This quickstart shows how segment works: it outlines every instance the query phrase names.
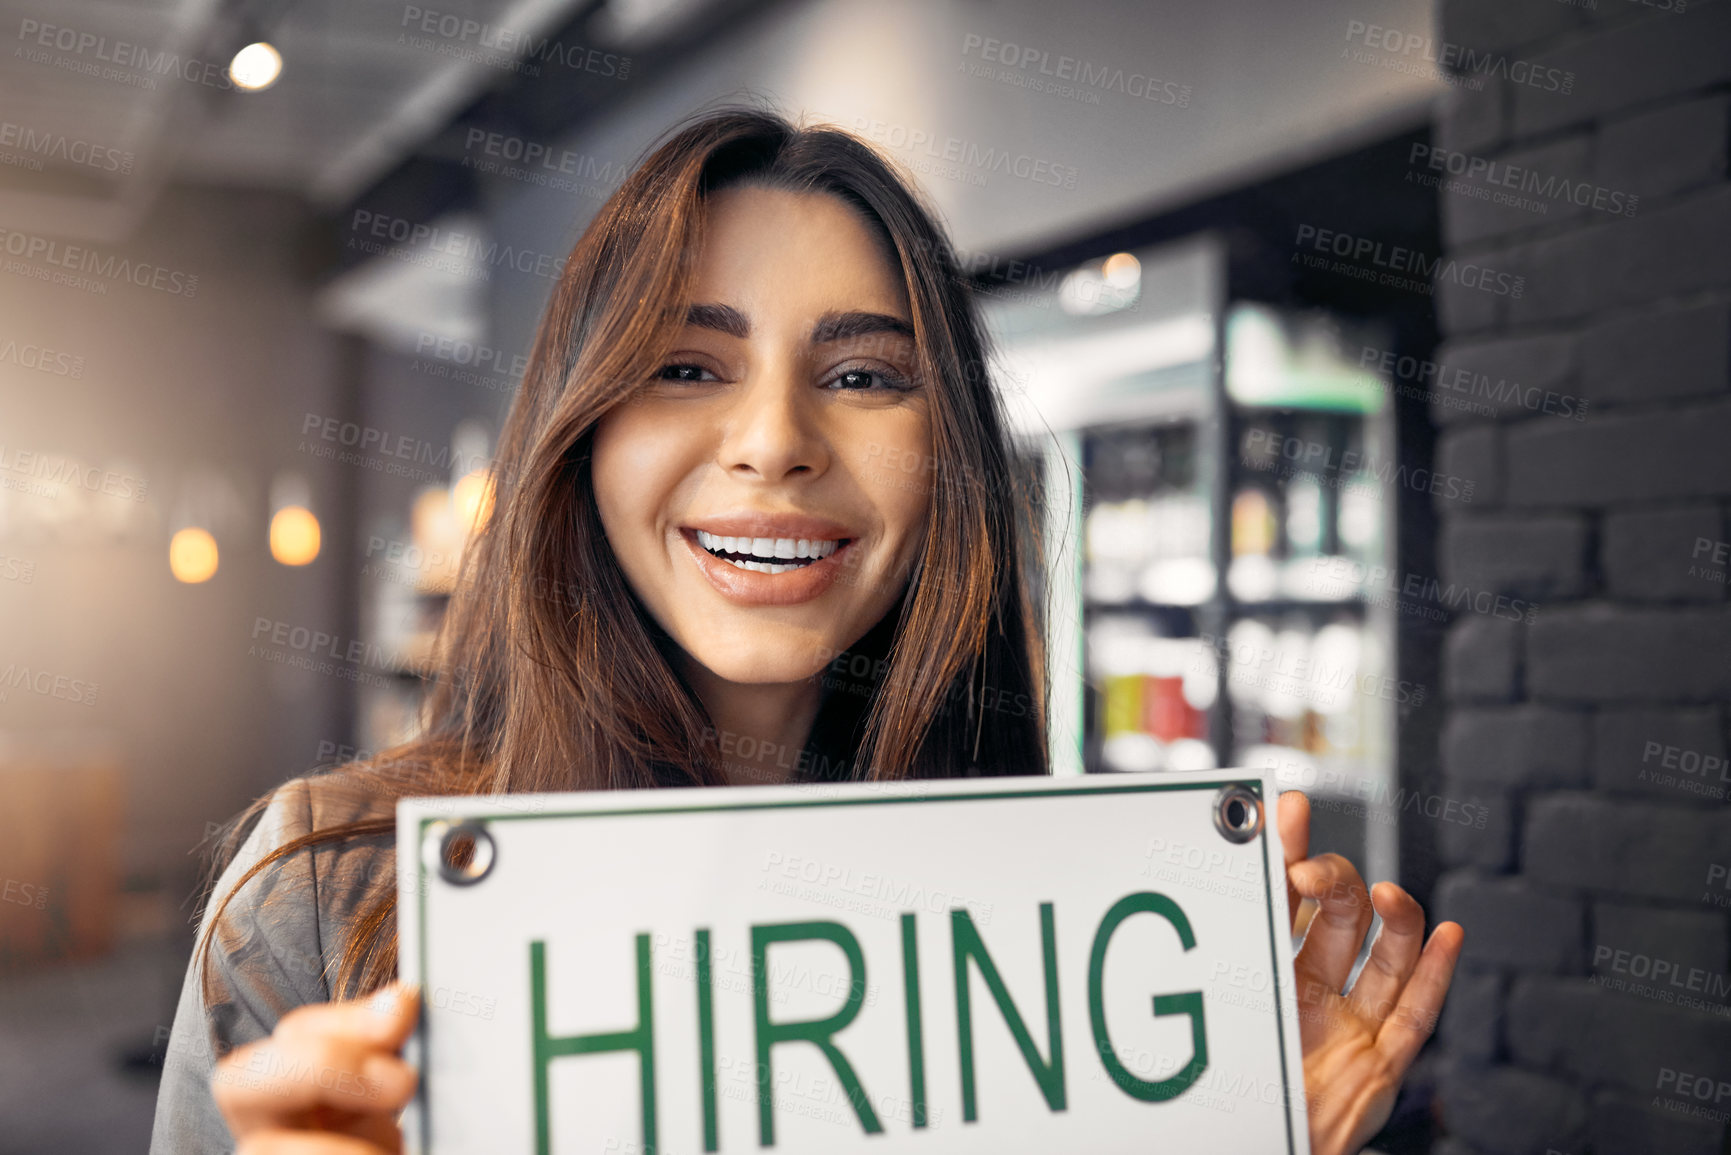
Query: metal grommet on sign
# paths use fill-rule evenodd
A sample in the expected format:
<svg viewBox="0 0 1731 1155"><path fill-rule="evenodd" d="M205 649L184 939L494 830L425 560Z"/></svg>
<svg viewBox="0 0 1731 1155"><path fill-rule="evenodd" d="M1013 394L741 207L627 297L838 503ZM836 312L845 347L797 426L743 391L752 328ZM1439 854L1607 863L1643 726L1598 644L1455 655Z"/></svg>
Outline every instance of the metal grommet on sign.
<svg viewBox="0 0 1731 1155"><path fill-rule="evenodd" d="M468 821L456 823L437 821L427 825L423 845L424 864L447 882L457 886L469 886L478 883L489 873L495 863L495 844L485 826L478 822Z"/></svg>
<svg viewBox="0 0 1731 1155"><path fill-rule="evenodd" d="M1230 842L1241 844L1250 842L1262 831L1263 809L1261 799L1251 790L1241 785L1222 787L1215 797L1214 822L1219 833Z"/></svg>

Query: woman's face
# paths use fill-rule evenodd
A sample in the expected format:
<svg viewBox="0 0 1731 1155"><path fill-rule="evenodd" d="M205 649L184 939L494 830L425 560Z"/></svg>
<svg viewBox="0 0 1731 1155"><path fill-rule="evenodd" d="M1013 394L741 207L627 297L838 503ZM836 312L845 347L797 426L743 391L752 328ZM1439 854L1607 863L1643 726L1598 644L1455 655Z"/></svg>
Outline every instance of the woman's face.
<svg viewBox="0 0 1731 1155"><path fill-rule="evenodd" d="M868 631L895 602L923 542L930 492L895 465L927 461L931 443L929 386L918 379L911 310L894 258L853 208L834 196L743 186L711 197L692 310L670 356L649 386L602 417L594 434L593 481L604 532L632 588L663 629L714 676L737 683L787 683L811 677Z"/></svg>

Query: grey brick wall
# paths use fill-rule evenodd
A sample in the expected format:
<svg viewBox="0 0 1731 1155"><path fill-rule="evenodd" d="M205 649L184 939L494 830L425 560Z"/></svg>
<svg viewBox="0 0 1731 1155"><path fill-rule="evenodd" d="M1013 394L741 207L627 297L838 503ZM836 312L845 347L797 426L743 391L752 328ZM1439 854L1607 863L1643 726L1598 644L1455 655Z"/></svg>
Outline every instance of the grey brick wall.
<svg viewBox="0 0 1731 1155"><path fill-rule="evenodd" d="M1483 806L1493 821L1444 836L1435 913L1467 927L1467 950L1437 1041L1439 1112L1447 1155L1614 1155L1731 1152L1731 762L1725 705L1731 700L1731 221L1731 3L1720 0L1441 0L1439 38L1492 64L1488 80L1463 73L1437 116L1436 145L1484 163L1438 190L1446 258L1519 277L1518 292L1492 293L1438 274L1439 361L1453 389L1488 385L1473 407L1437 397L1438 465L1479 482L1471 506L1442 507L1436 564L1445 579L1522 598L1536 609L1519 621L1460 613L1445 640L1440 764L1451 796Z"/></svg>

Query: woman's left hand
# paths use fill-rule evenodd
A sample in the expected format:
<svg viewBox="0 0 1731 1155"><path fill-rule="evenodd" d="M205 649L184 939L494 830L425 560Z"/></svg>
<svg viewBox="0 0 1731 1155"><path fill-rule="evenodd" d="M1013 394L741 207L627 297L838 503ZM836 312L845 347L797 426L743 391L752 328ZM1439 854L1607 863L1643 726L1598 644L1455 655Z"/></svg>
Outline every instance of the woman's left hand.
<svg viewBox="0 0 1731 1155"><path fill-rule="evenodd" d="M1465 931L1455 922L1443 922L1424 941L1425 912L1400 886L1384 881L1368 892L1360 874L1348 860L1334 853L1308 858L1310 815L1308 798L1296 791L1279 796L1278 817L1287 870L1289 908L1296 920L1300 898L1313 898L1319 904L1294 962L1312 1155L1353 1155L1380 1130L1390 1116L1401 1081L1436 1022L1461 951ZM1372 921L1373 912L1384 920L1365 966L1350 991L1341 994Z"/></svg>

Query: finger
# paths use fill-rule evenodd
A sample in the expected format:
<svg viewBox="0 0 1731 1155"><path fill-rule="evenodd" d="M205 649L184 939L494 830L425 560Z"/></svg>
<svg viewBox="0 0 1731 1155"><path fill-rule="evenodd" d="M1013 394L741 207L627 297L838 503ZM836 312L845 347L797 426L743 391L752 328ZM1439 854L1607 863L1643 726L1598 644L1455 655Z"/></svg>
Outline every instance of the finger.
<svg viewBox="0 0 1731 1155"><path fill-rule="evenodd" d="M1290 877L1291 868L1308 857L1310 810L1308 797L1299 791L1286 791L1279 795L1277 801L1277 822L1283 850L1284 864L1288 872L1287 891L1290 929L1296 930L1300 899Z"/></svg>
<svg viewBox="0 0 1731 1155"><path fill-rule="evenodd" d="M374 1049L370 1044L337 1035L298 1034L285 1039L275 1036L239 1049L218 1063L211 1080L212 1094L235 1136L268 1131L290 1121L312 1118L350 1120L400 1111L413 1094L419 1078L413 1067L394 1054Z"/></svg>
<svg viewBox="0 0 1731 1155"><path fill-rule="evenodd" d="M1457 922L1443 922L1434 930L1396 1007L1378 1032L1377 1045L1388 1060L1397 1078L1409 1067L1424 1042L1434 1029L1464 943L1464 930Z"/></svg>
<svg viewBox="0 0 1731 1155"><path fill-rule="evenodd" d="M1384 881L1371 888L1370 897L1374 912L1383 919L1368 958L1348 997L1353 1008L1379 1026L1394 1010L1420 957L1424 943L1425 915L1417 901L1396 884Z"/></svg>
<svg viewBox="0 0 1731 1155"><path fill-rule="evenodd" d="M411 984L393 982L365 998L320 1004L307 1004L293 1009L280 1019L272 1035L286 1041L315 1037L348 1039L373 1049L398 1050L412 1031L419 1012L419 994Z"/></svg>
<svg viewBox="0 0 1731 1155"><path fill-rule="evenodd" d="M1319 913L1312 919L1295 961L1301 992L1306 993L1307 982L1338 994L1346 982L1372 920L1373 911L1362 879L1355 867L1341 855L1329 853L1300 862L1289 870L1289 877L1301 896L1317 900Z"/></svg>
<svg viewBox="0 0 1731 1155"><path fill-rule="evenodd" d="M254 1134L241 1141L235 1151L235 1155L387 1155L387 1149L361 1139L338 1135L300 1131L273 1130Z"/></svg>

